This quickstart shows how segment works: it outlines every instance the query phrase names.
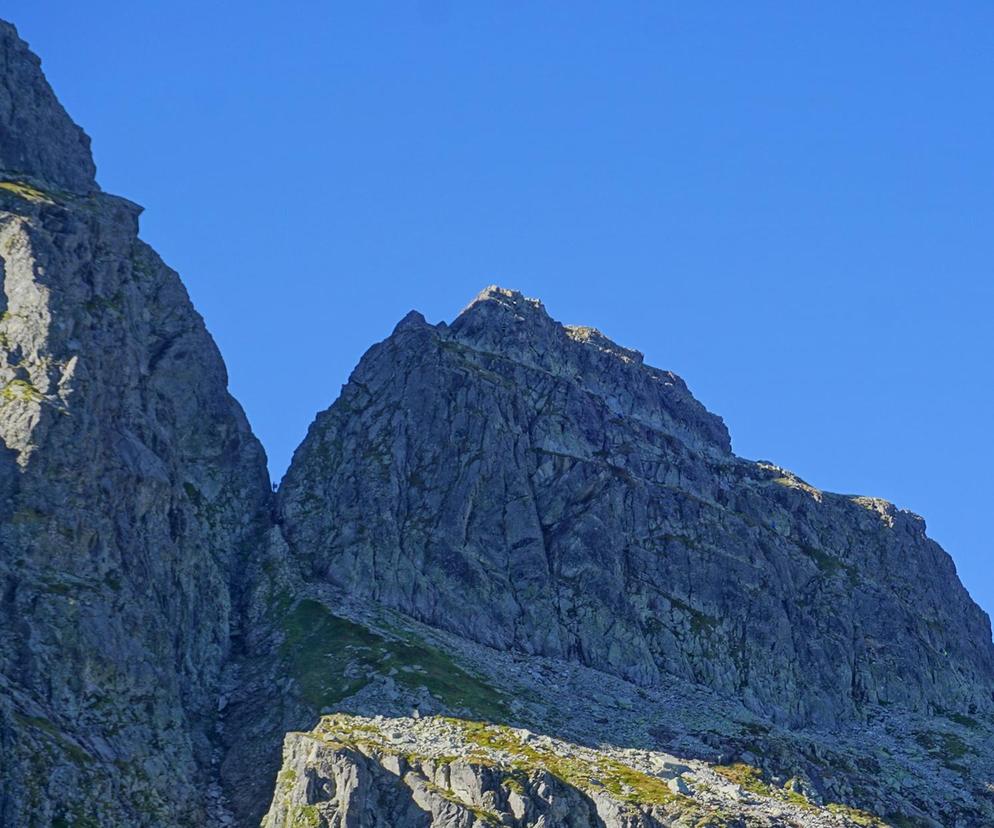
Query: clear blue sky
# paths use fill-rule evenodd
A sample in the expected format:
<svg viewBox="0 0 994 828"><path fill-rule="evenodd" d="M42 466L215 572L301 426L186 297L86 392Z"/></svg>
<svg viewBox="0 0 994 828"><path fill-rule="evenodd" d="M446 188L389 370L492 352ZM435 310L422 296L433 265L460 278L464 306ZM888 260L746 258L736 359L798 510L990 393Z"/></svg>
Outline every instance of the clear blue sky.
<svg viewBox="0 0 994 828"><path fill-rule="evenodd" d="M483 286L496 282L537 297L562 321L591 324L685 378L699 398L727 420L737 453L784 464L820 488L882 496L926 516L931 535L947 546L973 596L993 611L992 527L994 486L994 2L500 2L133 2L6 0L2 11L39 53L63 103L92 136L102 186L146 205L142 233L181 274L227 359L232 384L280 477L315 412L331 404L359 356L413 307L433 321L448 320Z"/></svg>

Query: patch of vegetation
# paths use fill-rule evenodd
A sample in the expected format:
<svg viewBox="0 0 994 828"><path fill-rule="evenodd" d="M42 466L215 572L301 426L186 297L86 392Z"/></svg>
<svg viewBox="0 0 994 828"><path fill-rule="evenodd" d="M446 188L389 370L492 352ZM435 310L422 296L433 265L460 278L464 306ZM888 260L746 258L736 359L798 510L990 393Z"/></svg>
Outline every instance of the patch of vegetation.
<svg viewBox="0 0 994 828"><path fill-rule="evenodd" d="M666 544L675 543L680 545L687 549L694 550L699 550L703 548L697 539L693 538L688 535L682 534L664 533L655 537L654 540Z"/></svg>
<svg viewBox="0 0 994 828"><path fill-rule="evenodd" d="M715 766L713 770L738 785L745 790L762 797L782 799L804 809L817 809L817 806L800 793L792 789L789 782L781 789L776 789L764 781L761 770L744 763L736 763L731 765ZM831 813L843 816L857 825L869 828L886 828L886 823L871 813L838 803L830 803L825 806Z"/></svg>
<svg viewBox="0 0 994 828"><path fill-rule="evenodd" d="M44 734L57 744L62 752L78 765L83 765L92 761L92 757L76 743L65 736L57 725L45 718L27 716L15 713L14 718L20 725L31 728Z"/></svg>
<svg viewBox="0 0 994 828"><path fill-rule="evenodd" d="M859 826L866 826L866 828L887 828L887 822L867 812L844 805L835 803L830 803L825 807L832 813L841 816Z"/></svg>
<svg viewBox="0 0 994 828"><path fill-rule="evenodd" d="M812 546L804 545L800 545L798 548L815 563L819 570L826 573L831 574L840 570L844 567L841 560Z"/></svg>
<svg viewBox="0 0 994 828"><path fill-rule="evenodd" d="M119 316L123 311L124 305L124 298L122 292L119 291L109 297L97 295L85 303L86 310L91 313L98 314L105 312L110 312Z"/></svg>
<svg viewBox="0 0 994 828"><path fill-rule="evenodd" d="M884 524L890 528L894 526L894 520L891 511L893 507L889 502L879 498L868 497L864 496L852 496L848 499L853 503L869 511L876 513Z"/></svg>
<svg viewBox="0 0 994 828"><path fill-rule="evenodd" d="M765 797L774 797L774 790L763 779L762 773L759 769L744 763L736 763L729 765L716 765L713 770L747 791Z"/></svg>
<svg viewBox="0 0 994 828"><path fill-rule="evenodd" d="M286 768L279 773L277 779L276 790L284 794L292 788L296 781L297 773L295 769L291 768Z"/></svg>
<svg viewBox="0 0 994 828"><path fill-rule="evenodd" d="M498 826L502 824L500 820L496 814L473 805L464 801L452 792L441 787L430 781L425 781L426 786L435 793L450 802L464 809L469 811L475 816L477 820L487 825Z"/></svg>
<svg viewBox="0 0 994 828"><path fill-rule="evenodd" d="M784 785L781 791L786 800L796 806L806 809L815 809L816 806L801 793L793 789L793 780L789 780Z"/></svg>
<svg viewBox="0 0 994 828"><path fill-rule="evenodd" d="M74 812L54 818L51 824L51 828L100 828L100 824L97 820L87 816L79 814L77 810Z"/></svg>
<svg viewBox="0 0 994 828"><path fill-rule="evenodd" d="M741 724L741 728L745 733L757 737L767 736L771 730L771 726L761 722L748 722Z"/></svg>
<svg viewBox="0 0 994 828"><path fill-rule="evenodd" d="M816 500L820 502L823 496L822 491L812 486L797 476L790 476L784 475L773 479L773 482L784 487L803 490L813 497Z"/></svg>
<svg viewBox="0 0 994 828"><path fill-rule="evenodd" d="M149 256L147 249L138 243L132 251L131 259L133 274L142 278L150 276L154 271L154 265Z"/></svg>
<svg viewBox="0 0 994 828"><path fill-rule="evenodd" d="M14 379L7 383L0 392L0 398L4 402L20 401L35 402L41 401L44 398L40 391L33 386L30 382L20 379Z"/></svg>
<svg viewBox="0 0 994 828"><path fill-rule="evenodd" d="M30 507L25 507L19 509L12 514L9 520L12 525L33 525L44 521L48 518L45 514L34 508Z"/></svg>
<svg viewBox="0 0 994 828"><path fill-rule="evenodd" d="M547 749L523 743L509 727L454 719L446 719L449 723L459 728L468 742L482 748L507 755L511 770L528 773L542 769L570 786L585 791L602 788L619 801L635 805L665 805L681 799L680 795L673 793L662 779L643 773L609 757L599 757L595 760L587 760L577 756L564 756Z"/></svg>
<svg viewBox="0 0 994 828"><path fill-rule="evenodd" d="M464 710L475 716L490 720L507 719L509 713L503 694L457 665L448 655L411 636L405 640L388 638L352 621L334 615L321 603L307 598L288 611L282 620L285 636L281 652L306 701L318 710L335 705L366 686L373 675L393 673L395 682L413 690L423 687L452 710Z"/></svg>
<svg viewBox="0 0 994 828"><path fill-rule="evenodd" d="M969 753L975 753L957 734L942 732L920 732L915 735L915 741L931 755L944 761L960 759Z"/></svg>
<svg viewBox="0 0 994 828"><path fill-rule="evenodd" d="M970 729L977 729L980 725L977 720L969 716L957 713L947 714L947 718L960 725Z"/></svg>
<svg viewBox="0 0 994 828"><path fill-rule="evenodd" d="M696 634L703 632L712 632L718 625L718 619L715 617L702 612L679 599L673 596L667 595L667 600L675 607L690 617L691 630Z"/></svg>
<svg viewBox="0 0 994 828"><path fill-rule="evenodd" d="M524 796L526 790L523 778L525 775L519 771L511 774L504 778L503 783L505 787L521 796Z"/></svg>
<svg viewBox="0 0 994 828"><path fill-rule="evenodd" d="M6 181L0 181L0 189L11 193L18 197L31 202L36 203L54 204L55 202L48 194L32 186L22 182Z"/></svg>
<svg viewBox="0 0 994 828"><path fill-rule="evenodd" d="M902 813L894 813L887 814L887 822L895 828L930 828L930 824L918 818L908 816Z"/></svg>
<svg viewBox="0 0 994 828"><path fill-rule="evenodd" d="M836 557L812 546L801 544L797 547L815 563L819 570L827 575L832 575L843 570L849 577L851 581L857 579L857 572L855 568Z"/></svg>
<svg viewBox="0 0 994 828"><path fill-rule="evenodd" d="M316 805L293 805L288 808L287 817L285 824L290 828L320 828L322 821Z"/></svg>

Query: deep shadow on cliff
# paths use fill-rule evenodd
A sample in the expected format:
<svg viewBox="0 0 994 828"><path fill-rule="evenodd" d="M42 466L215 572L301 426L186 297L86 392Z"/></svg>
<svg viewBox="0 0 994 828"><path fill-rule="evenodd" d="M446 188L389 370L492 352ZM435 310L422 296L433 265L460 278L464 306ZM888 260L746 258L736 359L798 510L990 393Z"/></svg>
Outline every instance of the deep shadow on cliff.
<svg viewBox="0 0 994 828"><path fill-rule="evenodd" d="M0 21L0 763L0 826L244 825L329 824L466 826L490 824L648 825L661 824L867 824L850 804L906 825L971 826L994 822L990 796L994 660L989 621L961 587L950 557L926 536L922 519L877 499L825 493L778 467L735 457L724 422L696 401L683 381L590 328L559 325L536 299L489 287L451 324L431 325L414 312L364 356L338 400L316 419L274 499L262 449L228 388L224 362L178 278L138 236L139 206L99 191L87 137L66 115L14 27Z"/></svg>

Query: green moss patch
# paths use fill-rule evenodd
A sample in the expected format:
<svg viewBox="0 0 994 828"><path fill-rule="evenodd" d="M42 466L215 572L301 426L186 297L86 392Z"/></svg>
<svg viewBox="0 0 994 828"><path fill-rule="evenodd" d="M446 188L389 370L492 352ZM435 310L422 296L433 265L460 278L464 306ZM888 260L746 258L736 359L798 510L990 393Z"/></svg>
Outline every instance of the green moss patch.
<svg viewBox="0 0 994 828"><path fill-rule="evenodd" d="M962 714L954 713L947 715L947 718L956 723L962 726L972 730L978 729L980 726L979 722L975 719L969 716Z"/></svg>
<svg viewBox="0 0 994 828"><path fill-rule="evenodd" d="M744 763L733 763L735 764L714 766L713 770L738 785L745 790L761 797L781 799L801 808L815 810L819 808L801 794L791 789L789 783L782 788L775 788L765 781L761 770ZM871 813L838 803L829 803L825 807L832 813L843 817L856 825L871 828L886 828L886 823Z"/></svg>
<svg viewBox="0 0 994 828"><path fill-rule="evenodd" d="M43 397L42 393L29 382L21 379L16 379L7 383L0 392L0 398L4 403L17 401L34 402L42 401Z"/></svg>
<svg viewBox="0 0 994 828"><path fill-rule="evenodd" d="M970 748L960 737L955 734L943 732L918 732L915 737L916 741L931 754L944 758L961 758L967 754L974 752Z"/></svg>
<svg viewBox="0 0 994 828"><path fill-rule="evenodd" d="M830 554L809 545L799 545L799 549L812 560L821 572L827 575L833 575L839 572L845 572L851 581L855 581L858 577L858 573L853 566Z"/></svg>
<svg viewBox="0 0 994 828"><path fill-rule="evenodd" d="M304 700L317 709L333 706L365 687L375 675L391 675L397 683L412 690L422 687L452 710L462 710L484 719L493 720L506 719L509 714L503 695L480 678L467 672L444 653L411 636L404 639L388 638L361 625L333 614L320 602L308 599L300 602L286 613L282 620L285 638L280 650L289 672L298 681Z"/></svg>
<svg viewBox="0 0 994 828"><path fill-rule="evenodd" d="M74 741L64 735L56 724L45 718L25 716L15 713L14 718L17 723L23 726L31 728L43 734L56 744L61 752L77 765L84 765L92 761L92 757Z"/></svg>
<svg viewBox="0 0 994 828"><path fill-rule="evenodd" d="M34 203L39 203L54 204L55 202L49 195L42 191L23 182L5 181L0 181L0 190L9 192L18 197Z"/></svg>
<svg viewBox="0 0 994 828"><path fill-rule="evenodd" d="M717 618L707 614L691 606L685 602L671 595L665 596L672 606L689 616L691 629L695 635L703 632L710 633L718 626L719 622Z"/></svg>
<svg viewBox="0 0 994 828"><path fill-rule="evenodd" d="M745 790L763 797L774 797L774 790L764 781L760 770L745 763L735 763L730 765L721 765L713 767L715 771L730 781L738 785Z"/></svg>
<svg viewBox="0 0 994 828"><path fill-rule="evenodd" d="M587 759L580 755L561 755L549 749L523 743L513 730L506 727L453 719L446 720L460 729L466 741L481 748L504 755L511 770L528 773L542 769L570 786L585 791L604 789L616 800L636 805L667 805L682 798L673 793L662 779L639 771L609 757L599 756L595 759Z"/></svg>
<svg viewBox="0 0 994 828"><path fill-rule="evenodd" d="M887 828L887 823L879 818L867 812L863 811L847 806L835 803L829 803L826 807L832 813L843 817L853 823L859 826L866 826L866 828Z"/></svg>

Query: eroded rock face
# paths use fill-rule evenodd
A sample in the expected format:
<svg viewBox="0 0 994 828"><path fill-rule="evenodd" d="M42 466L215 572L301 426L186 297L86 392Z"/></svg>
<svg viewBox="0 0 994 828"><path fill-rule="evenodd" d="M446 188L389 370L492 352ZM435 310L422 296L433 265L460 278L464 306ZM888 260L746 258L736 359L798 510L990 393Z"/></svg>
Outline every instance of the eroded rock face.
<svg viewBox="0 0 994 828"><path fill-rule="evenodd" d="M40 61L20 38L12 25L0 19L0 168L4 173L46 184L51 188L84 194L96 191L95 168L90 152L90 139L69 117L58 101L40 69Z"/></svg>
<svg viewBox="0 0 994 828"><path fill-rule="evenodd" d="M514 774L463 758L441 760L437 757L407 757L345 744L326 744L311 734L294 734L288 737L274 805L263 822L263 828L290 828L301 825L376 828L485 828L492 825L537 826L544 828L659 828L672 822L655 819L650 812L623 808L605 796L598 802L546 771Z"/></svg>
<svg viewBox="0 0 994 828"><path fill-rule="evenodd" d="M615 345L592 329L563 327L551 319L539 302L500 288L488 288L450 325L431 326L414 313L364 356L338 401L314 422L280 489L280 506L290 550L311 576L494 648L569 658L651 687L669 673L742 698L755 710L783 722L830 724L859 715L866 704L896 704L912 709L990 710L994 668L989 621L961 587L949 556L925 535L923 520L882 501L819 492L780 468L736 458L721 420L701 407L677 376L643 365L640 354Z"/></svg>
<svg viewBox="0 0 994 828"><path fill-rule="evenodd" d="M521 828L726 828L730 826L836 828L885 825L870 814L842 806L820 806L789 788L767 786L742 766L712 766L699 762L684 764L657 752L583 747L518 729L446 719L368 719L338 715L323 719L312 732L288 734L273 803L262 828L309 826L316 828L482 828L499 825Z"/></svg>
<svg viewBox="0 0 994 828"><path fill-rule="evenodd" d="M282 670L281 699L301 697L314 707L302 724L284 720L285 737L282 772L270 771L269 820L318 826L339 825L345 818L396 820L398 803L421 802L423 816L442 800L520 828L549 825L547 789L526 783L547 780L556 800L576 805L564 818L583 819L594 809L607 825L624 818L632 823L721 828L748 826L903 826L965 828L994 824L994 805L988 785L994 771L994 716L914 713L895 706L872 706L865 721L841 723L831 728L781 726L746 709L738 699L671 676L657 686L645 687L568 660L495 650L317 584L297 585L296 594L309 596L288 613L284 646L292 656ZM242 726L231 754L260 758L258 732ZM420 800L411 793L429 782L441 800ZM313 727L318 710L338 710ZM265 809L244 824L256 825Z"/></svg>
<svg viewBox="0 0 994 828"><path fill-rule="evenodd" d="M230 649L240 573L268 519L269 487L263 452L227 387L221 358L178 278L137 235L138 206L97 192L85 138L58 106L33 58L8 24L0 24L0 270L2 281L0 340L0 825L203 825L218 673Z"/></svg>
<svg viewBox="0 0 994 828"><path fill-rule="evenodd" d="M414 312L364 357L338 402L317 418L285 478L275 519L262 450L228 389L223 362L178 279L137 236L138 206L99 192L85 135L70 121L11 25L0 22L0 767L0 828L239 825L298 826L630 828L666 825L885 825L853 803L900 824L968 828L993 822L994 659L988 618L968 599L946 554L926 537L922 520L879 500L823 493L776 466L735 458L724 423L695 400L681 380L589 328L560 326L538 302L501 288L486 289L451 325L432 326Z"/></svg>

